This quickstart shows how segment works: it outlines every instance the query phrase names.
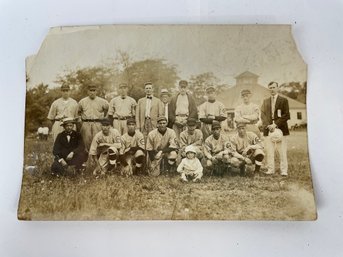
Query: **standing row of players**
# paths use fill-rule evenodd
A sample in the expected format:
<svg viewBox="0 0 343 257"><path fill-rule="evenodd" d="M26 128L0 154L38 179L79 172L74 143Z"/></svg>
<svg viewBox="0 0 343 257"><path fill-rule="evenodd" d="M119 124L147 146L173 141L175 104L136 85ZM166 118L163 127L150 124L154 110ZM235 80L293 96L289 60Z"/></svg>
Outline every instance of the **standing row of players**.
<svg viewBox="0 0 343 257"><path fill-rule="evenodd" d="M184 166L186 159L201 159L205 156L204 163L215 172L229 166L239 168L242 174L246 171L246 167L254 163L258 171L264 155L257 123L261 115L265 145L267 152L267 174L274 174L274 151L279 149L281 160L281 175L287 175L287 167L286 142L283 136L288 134L287 120L289 119L288 100L277 95L278 87L277 82L271 82L268 86L271 92L271 97L265 100L260 110L258 106L250 103L251 92L247 90L242 91L243 104L237 107L235 113L235 120L237 124L237 133L229 139L221 131L230 130L228 121L221 124L226 117L223 104L216 100L215 87L206 88L207 99L194 98L187 92L188 82L183 80L179 84L179 93L169 101L169 95L167 90L161 90L161 100L153 96L153 83L145 83L145 90L146 96L137 102L127 94L127 85L122 83L119 87L119 96L112 99L109 104L106 100L97 96L95 86L90 86L88 90L88 97L83 98L79 103L69 97L69 86L62 86L62 97L53 103L49 112L48 119L54 122L52 129L55 141L54 151L55 159L53 166L54 171L71 163L78 158L68 155L63 155L58 151L68 146L59 143L58 137L62 138L64 143L69 143L68 134L75 134L74 127L74 122L81 126L79 136L84 144L86 154L80 154L77 166L81 164L89 154L97 165L97 172L104 172L119 163L124 173L132 174L132 167L139 169L146 167L150 174L157 175L162 171L169 171L175 169L178 158L187 157L179 164ZM186 165L183 169L188 174L191 169ZM281 136L277 137L277 127L282 131ZM199 125L198 118L201 122L201 130L196 129Z"/></svg>

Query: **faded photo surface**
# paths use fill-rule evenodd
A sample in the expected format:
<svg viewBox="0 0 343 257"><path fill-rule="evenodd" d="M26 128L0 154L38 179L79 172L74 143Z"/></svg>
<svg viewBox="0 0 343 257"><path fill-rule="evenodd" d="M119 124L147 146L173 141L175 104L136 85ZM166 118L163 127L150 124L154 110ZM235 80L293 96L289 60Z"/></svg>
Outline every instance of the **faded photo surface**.
<svg viewBox="0 0 343 257"><path fill-rule="evenodd" d="M290 25L108 25L104 26L58 27L50 29L38 52L26 59L25 147L22 185L17 218L24 220L315 220L317 216L308 155L306 98L307 80L307 66L300 54L293 38Z"/></svg>

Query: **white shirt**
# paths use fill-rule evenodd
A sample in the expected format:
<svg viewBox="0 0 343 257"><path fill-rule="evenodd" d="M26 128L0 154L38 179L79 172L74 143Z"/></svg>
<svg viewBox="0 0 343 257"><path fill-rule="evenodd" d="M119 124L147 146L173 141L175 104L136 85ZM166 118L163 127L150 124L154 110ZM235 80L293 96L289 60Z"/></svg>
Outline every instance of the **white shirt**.
<svg viewBox="0 0 343 257"><path fill-rule="evenodd" d="M183 95L179 94L177 98L176 105L175 115L189 115L189 103L187 94Z"/></svg>
<svg viewBox="0 0 343 257"><path fill-rule="evenodd" d="M272 119L274 119L275 108L276 100L278 96L278 94L273 95L275 96L271 96L271 107Z"/></svg>
<svg viewBox="0 0 343 257"><path fill-rule="evenodd" d="M151 106L152 99L148 98L146 100L146 104L145 117L146 117L150 118Z"/></svg>
<svg viewBox="0 0 343 257"><path fill-rule="evenodd" d="M168 122L168 104L167 102L164 106L165 110L165 114L164 114L167 119Z"/></svg>

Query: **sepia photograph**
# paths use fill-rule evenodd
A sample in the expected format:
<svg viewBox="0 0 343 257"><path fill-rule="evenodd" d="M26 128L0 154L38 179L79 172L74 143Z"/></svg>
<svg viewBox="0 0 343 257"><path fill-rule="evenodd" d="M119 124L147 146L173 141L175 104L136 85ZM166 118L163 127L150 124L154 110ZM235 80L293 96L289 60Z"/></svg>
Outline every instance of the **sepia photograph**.
<svg viewBox="0 0 343 257"><path fill-rule="evenodd" d="M26 58L26 89L24 159L21 191L17 215L19 220L316 220L317 216L308 151L307 118L307 67L293 38L291 25L105 25L97 26L52 27L37 52Z"/></svg>

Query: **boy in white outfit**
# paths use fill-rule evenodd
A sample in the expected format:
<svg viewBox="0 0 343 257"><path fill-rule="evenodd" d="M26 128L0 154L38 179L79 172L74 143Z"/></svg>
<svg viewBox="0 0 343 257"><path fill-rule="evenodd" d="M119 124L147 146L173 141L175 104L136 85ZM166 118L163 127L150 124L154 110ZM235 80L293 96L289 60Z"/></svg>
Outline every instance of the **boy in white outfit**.
<svg viewBox="0 0 343 257"><path fill-rule="evenodd" d="M177 172L181 173L181 178L182 180L187 182L190 177L194 182L198 181L202 178L203 174L203 168L198 158L196 157L197 151L196 147L190 145L188 146L187 146L185 150L186 154L186 158L182 159L182 160L177 169Z"/></svg>

